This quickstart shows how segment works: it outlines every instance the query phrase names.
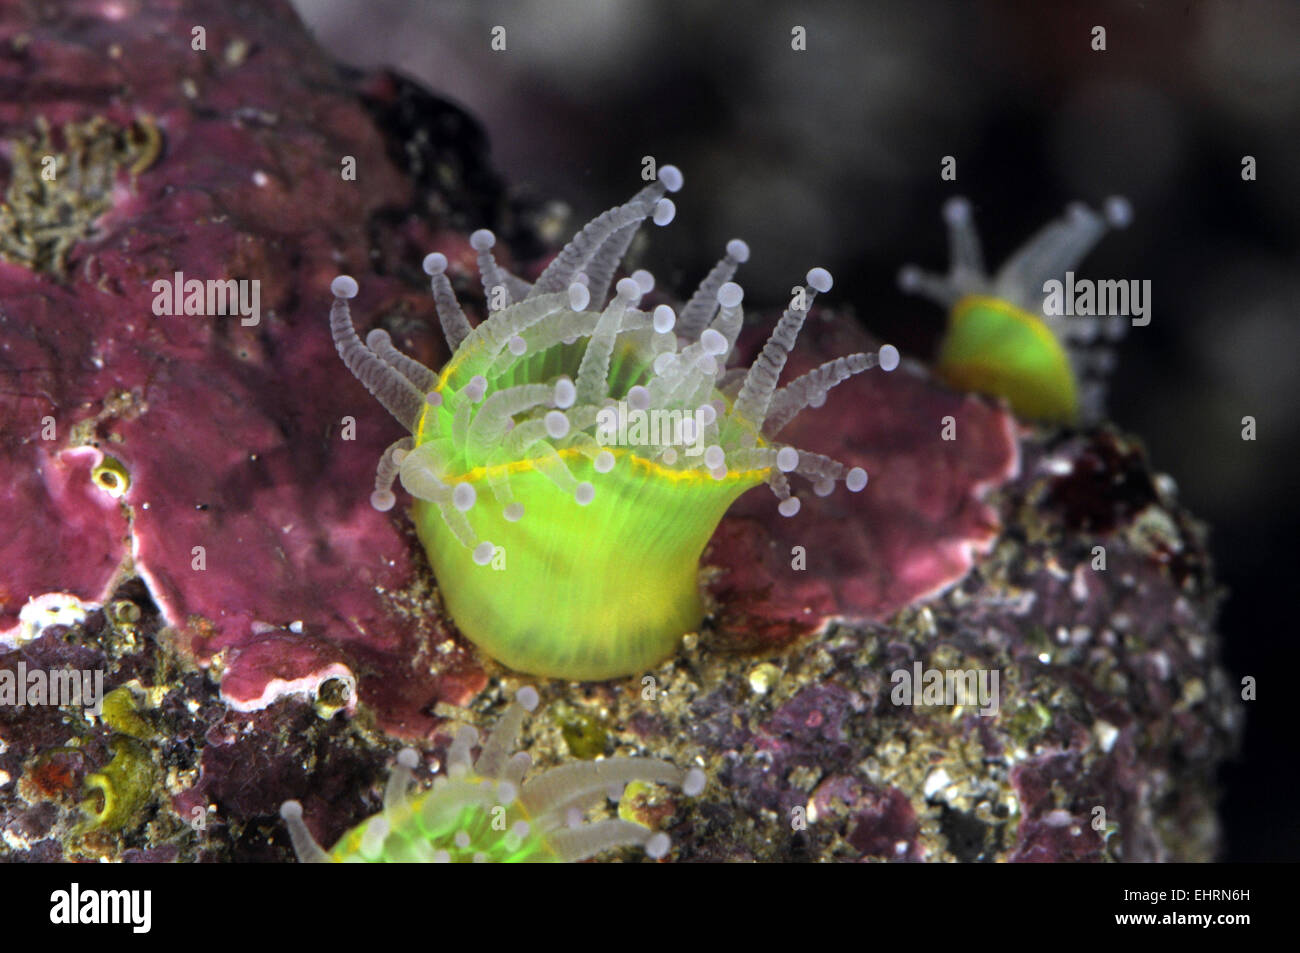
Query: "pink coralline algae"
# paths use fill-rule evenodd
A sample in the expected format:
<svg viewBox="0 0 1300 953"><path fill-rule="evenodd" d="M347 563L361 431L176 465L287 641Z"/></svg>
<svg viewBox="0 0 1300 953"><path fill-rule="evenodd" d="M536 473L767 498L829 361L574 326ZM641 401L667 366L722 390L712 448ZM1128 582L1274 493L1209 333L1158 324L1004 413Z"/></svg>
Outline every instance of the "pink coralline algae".
<svg viewBox="0 0 1300 953"><path fill-rule="evenodd" d="M36 635L44 622L69 624L85 612L81 606L95 606L105 599L127 553L128 525L116 500L93 481L92 474L104 455L91 446L55 450L39 439L19 448L17 457L29 466L8 459L0 479L0 510L15 517L4 521L5 548L24 557L6 561L0 585L0 642L18 643Z"/></svg>
<svg viewBox="0 0 1300 953"><path fill-rule="evenodd" d="M392 438L356 385L338 380L328 333L307 301L345 261L364 262L368 224L384 209L411 207L416 192L395 166L359 97L314 50L284 4L270 4L245 23L215 12L205 20L209 57L190 50L190 19L167 4L145 4L136 12L156 25L147 39L127 20L105 22L89 4L80 29L96 32L92 44L73 26L28 24L14 8L0 22L0 43L24 42L21 64L7 60L26 93L0 104L0 138L27 143L48 122L52 149L71 155L88 130L127 129L146 120L158 147L147 169L126 154L102 200L71 183L63 199L88 217L82 237L63 251L66 274L51 254L45 270L0 262L0 426L7 449L0 478L0 521L8 530L0 556L0 624L8 631L30 597L63 591L91 604L101 601L129 547L131 566L195 657L227 673L229 702L239 708L273 701L279 691L301 691L345 669L393 731L420 733L433 725L426 711L441 695L437 676L415 662L448 636L436 620L415 623L397 617L396 603L416 579L411 547L394 519L371 510L365 496L368 463ZM153 282L187 278L259 280L260 315L156 315ZM88 459L75 443L94 444L121 461L131 482L121 504L90 482ZM459 233L438 237L402 218L386 242L460 249ZM409 286L383 278L367 283L401 316ZM365 173L365 188L339 175L341 156L353 156ZM260 30L280 37L241 60L249 34ZM477 682L472 675L447 680L455 703ZM439 658L451 673L467 665L459 646ZM115 43L128 52L115 59L85 53ZM380 81L368 93L377 100L397 95ZM395 333L418 353L421 335Z"/></svg>

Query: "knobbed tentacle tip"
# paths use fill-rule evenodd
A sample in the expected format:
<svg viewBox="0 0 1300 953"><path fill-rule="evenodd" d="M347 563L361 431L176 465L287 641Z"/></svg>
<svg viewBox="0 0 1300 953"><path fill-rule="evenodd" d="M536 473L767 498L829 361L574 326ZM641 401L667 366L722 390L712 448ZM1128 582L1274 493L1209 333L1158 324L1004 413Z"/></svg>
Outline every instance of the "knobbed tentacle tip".
<svg viewBox="0 0 1300 953"><path fill-rule="evenodd" d="M878 352L878 360L880 368L886 372L891 372L899 366L901 358L898 350L894 345L886 344L881 347Z"/></svg>
<svg viewBox="0 0 1300 953"><path fill-rule="evenodd" d="M671 847L671 841L667 834L659 832L649 837L646 841L644 849L647 856L655 860L661 859L667 855Z"/></svg>
<svg viewBox="0 0 1300 953"><path fill-rule="evenodd" d="M696 768L691 768L686 774L681 786L682 792L690 797L695 797L700 795L704 790L706 783L706 776L702 769Z"/></svg>
<svg viewBox="0 0 1300 953"><path fill-rule="evenodd" d="M585 283L576 281L567 288L567 291L570 309L577 312L586 310L591 300L590 290Z"/></svg>
<svg viewBox="0 0 1300 953"><path fill-rule="evenodd" d="M743 288L738 284L734 282L726 282L719 289L717 296L718 304L725 308L734 308L740 305L743 300L744 294Z"/></svg>
<svg viewBox="0 0 1300 953"><path fill-rule="evenodd" d="M562 410L553 410L546 413L543 419L546 432L552 439L561 439L568 434L570 427L569 420Z"/></svg>
<svg viewBox="0 0 1300 953"><path fill-rule="evenodd" d="M287 800L280 805L280 814L281 818L287 821L297 821L302 819L303 815L303 808L300 802L296 800Z"/></svg>
<svg viewBox="0 0 1300 953"><path fill-rule="evenodd" d="M485 228L479 229L472 233L469 240L472 248L476 251L485 251L494 247L496 242L496 235L490 230Z"/></svg>
<svg viewBox="0 0 1300 953"><path fill-rule="evenodd" d="M1111 196L1106 199L1103 206L1103 212L1107 222L1112 228L1121 229L1127 228L1133 220L1133 210L1131 204L1124 196Z"/></svg>
<svg viewBox="0 0 1300 953"><path fill-rule="evenodd" d="M523 686L516 692L516 700L526 711L533 712L539 703L539 694L534 686Z"/></svg>
<svg viewBox="0 0 1300 953"><path fill-rule="evenodd" d="M562 377L555 383L554 396L554 402L556 407L563 410L572 407L576 399L576 388L572 380L567 377Z"/></svg>
<svg viewBox="0 0 1300 953"><path fill-rule="evenodd" d="M966 225L972 218L972 207L970 201L962 196L954 196L946 201L943 206L942 213L944 221L951 226Z"/></svg>
<svg viewBox="0 0 1300 953"><path fill-rule="evenodd" d="M355 279L347 275L339 275L332 280L331 285L331 292L336 298L345 299L352 299L357 295L359 288L358 284Z"/></svg>
<svg viewBox="0 0 1300 953"><path fill-rule="evenodd" d="M481 375L474 375L464 389L463 392L468 399L473 403L477 403L482 400L486 393L488 387L488 383L485 377Z"/></svg>
<svg viewBox="0 0 1300 953"><path fill-rule="evenodd" d="M660 199L655 206L653 214L653 220L656 225L661 226L665 226L671 223L675 217L676 209L675 204L672 200L665 197Z"/></svg>
<svg viewBox="0 0 1300 953"><path fill-rule="evenodd" d="M663 185L667 191L675 193L681 189L684 183L684 176L678 167L672 164L661 166L658 173L658 179Z"/></svg>
<svg viewBox="0 0 1300 953"><path fill-rule="evenodd" d="M455 508L463 513L473 508L477 498L477 494L472 484L462 482L456 485L453 491L452 501Z"/></svg>
<svg viewBox="0 0 1300 953"><path fill-rule="evenodd" d="M704 354L709 357L725 354L729 347L726 338L722 333L713 328L708 328L701 335L699 344Z"/></svg>
<svg viewBox="0 0 1300 953"><path fill-rule="evenodd" d="M750 254L750 249L747 243L741 239L737 238L729 241L726 246L726 255L738 263L742 264L748 261Z"/></svg>
<svg viewBox="0 0 1300 953"><path fill-rule="evenodd" d="M830 291L833 285L833 278L831 274L827 269L820 267L814 267L807 274L806 278L809 286L820 293L825 293Z"/></svg>
<svg viewBox="0 0 1300 953"><path fill-rule="evenodd" d="M445 272L448 264L446 256L441 253L435 252L427 255L423 260L422 266L424 271L431 276L436 276Z"/></svg>
<svg viewBox="0 0 1300 953"><path fill-rule="evenodd" d="M628 277L619 280L615 286L617 295L629 304L634 305L639 302L643 294L642 286L634 278Z"/></svg>

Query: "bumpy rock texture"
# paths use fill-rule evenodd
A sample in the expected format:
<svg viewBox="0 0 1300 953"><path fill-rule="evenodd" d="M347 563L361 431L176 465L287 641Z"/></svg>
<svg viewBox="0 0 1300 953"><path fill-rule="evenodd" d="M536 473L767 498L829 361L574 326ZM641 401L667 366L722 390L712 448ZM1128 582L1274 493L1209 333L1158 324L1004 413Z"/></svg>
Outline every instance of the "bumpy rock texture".
<svg viewBox="0 0 1300 953"><path fill-rule="evenodd" d="M375 460L399 431L340 365L325 327L329 278L345 270L363 279L357 310L430 365L444 359L418 262L440 249L473 292L468 232L486 224L536 273L555 223L510 202L489 167L483 133L461 112L389 74L354 76L326 60L282 3L234 7L125 1L8 8L0 15L0 221L0 526L0 669L102 669L118 703L101 718L74 707L0 707L0 856L21 861L105 857L130 861L287 859L277 805L296 796L324 842L377 808L380 781L402 737L441 760L454 722L489 720L520 681L466 645L439 612L436 587L402 512L378 514L367 503ZM1074 436L1024 432L988 402L947 393L909 371L860 376L790 428L790 440L869 469L865 493L807 499L799 518L779 521L769 494L754 490L723 523L704 561L713 614L676 657L645 677L582 687L549 682L523 741L538 762L634 751L705 766L711 781L702 797L624 805L673 833L676 859L1098 860L1206 859L1215 851L1212 774L1239 729L1211 630L1217 598L1201 536L1129 438L1104 429ZM891 703L891 672L924 668L996 670L1002 686L998 714ZM186 278L260 280L260 318L155 315L153 281ZM849 317L822 312L792 361L790 373L867 344ZM74 598L81 621L22 609L47 592ZM107 784L117 809L105 823L87 824L80 803L101 811ZM108 457L130 478L124 496L99 474ZM192 49L194 25L205 27L206 51ZM957 439L940 437L950 415Z"/></svg>

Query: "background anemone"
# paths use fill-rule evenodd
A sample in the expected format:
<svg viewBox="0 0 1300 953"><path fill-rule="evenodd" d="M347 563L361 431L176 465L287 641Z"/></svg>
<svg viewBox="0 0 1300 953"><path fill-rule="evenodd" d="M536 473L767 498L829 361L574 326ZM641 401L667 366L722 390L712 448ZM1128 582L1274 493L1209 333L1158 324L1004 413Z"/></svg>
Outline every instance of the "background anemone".
<svg viewBox="0 0 1300 953"><path fill-rule="evenodd" d="M667 226L676 210L664 193L681 189L682 175L674 166L663 166L656 181L586 225L531 285L505 270L493 257L494 235L483 229L470 236L491 314L474 328L457 301L442 253L424 259L452 359L437 373L394 349L387 332L374 329L362 344L352 325L348 303L359 287L348 275L335 278L330 323L337 349L349 368L413 435L391 445L380 460L372 502L380 510L393 507L395 478L415 497L414 518L452 617L467 637L505 665L531 674L576 679L601 679L632 674L662 660L703 618L697 575L700 555L726 509L746 490L767 482L783 516L793 517L802 506L787 477L798 473L823 497L840 481L856 493L868 483L865 470L778 442L777 435L804 407L820 404L831 387L871 367L893 370L900 358L893 346L836 358L778 388L779 377L816 295L833 287L829 271L812 268L751 368L728 367L743 321L743 289L731 280L750 249L735 239L679 312L664 303L646 312L637 306L656 284L650 272L638 271L608 287L644 219Z"/></svg>
<svg viewBox="0 0 1300 953"><path fill-rule="evenodd" d="M899 283L904 291L919 293L949 309L949 320L936 363L938 374L955 387L1006 397L1018 414L1030 418L1065 423L1101 418L1104 389L1102 377L1113 365L1113 351L1098 340L1116 341L1126 329L1126 316L1065 316L1049 313L1044 304L1044 283L1064 276L1082 260L1110 227L1127 227L1133 215L1126 199L1111 197L1100 214L1079 203L1072 204L1064 217L1048 224L1011 255L994 276L987 275L969 201L959 197L946 202L942 213L948 228L951 257L948 275L934 275L909 265L900 270Z"/></svg>

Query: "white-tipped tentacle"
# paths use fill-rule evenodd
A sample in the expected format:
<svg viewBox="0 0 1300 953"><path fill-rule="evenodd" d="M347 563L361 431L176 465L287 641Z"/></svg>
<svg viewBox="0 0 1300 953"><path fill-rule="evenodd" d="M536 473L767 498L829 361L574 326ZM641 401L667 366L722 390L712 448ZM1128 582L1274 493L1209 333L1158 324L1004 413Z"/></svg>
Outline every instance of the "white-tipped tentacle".
<svg viewBox="0 0 1300 953"><path fill-rule="evenodd" d="M561 251L545 270L534 285L530 296L559 292L571 284L578 273L584 271L587 264L611 236L628 226L639 225L645 218L654 214L657 203L667 187L663 174L674 167L666 166L660 170L660 180L644 188L628 202L604 212L585 226Z"/></svg>
<svg viewBox="0 0 1300 953"><path fill-rule="evenodd" d="M412 748L408 747L402 749L397 756L397 761L388 778L383 797L384 812L391 812L405 801L413 780L413 772L419 761L418 753Z"/></svg>
<svg viewBox="0 0 1300 953"><path fill-rule="evenodd" d="M439 319L449 349L453 355L473 329L459 304L454 291L445 272L448 264L446 257L441 253L431 253L424 258L423 265L424 271L431 276L431 286Z"/></svg>
<svg viewBox="0 0 1300 953"><path fill-rule="evenodd" d="M335 296L330 313L330 327L336 349L348 368L357 378L404 427L413 431L423 410L424 396L404 375L368 348L358 337L352 322L348 302L357 292L357 283L348 276L338 276L331 285Z"/></svg>
<svg viewBox="0 0 1300 953"><path fill-rule="evenodd" d="M332 863L333 859L315 840L304 821L301 803L295 800L288 800L281 805L280 813L288 828L292 845L299 862L304 863Z"/></svg>
<svg viewBox="0 0 1300 953"><path fill-rule="evenodd" d="M657 859L667 853L666 835L658 834L639 824L619 819L611 818L573 828L556 831L550 837L550 846L564 861L577 862L613 848L625 846L642 846L648 854Z"/></svg>
<svg viewBox="0 0 1300 953"><path fill-rule="evenodd" d="M498 264L492 251L496 241L494 233L488 229L479 229L470 235L470 244L477 254L477 263L486 300L490 311L502 310L514 302L504 270Z"/></svg>
<svg viewBox="0 0 1300 953"><path fill-rule="evenodd" d="M741 239L733 239L727 243L725 254L702 281L677 318L676 331L679 336L690 341L696 340L703 329L707 327L718 305L717 295L720 288L733 277L739 265L748 260L750 252L748 245Z"/></svg>
<svg viewBox="0 0 1300 953"><path fill-rule="evenodd" d="M581 403L596 403L608 394L608 373L612 351L626 310L640 300L641 292L636 282L629 277L619 281L615 296L601 314L581 361L576 382L577 400Z"/></svg>
<svg viewBox="0 0 1300 953"><path fill-rule="evenodd" d="M746 377L732 410L733 415L746 421L755 428L761 428L782 370L795 343L817 293L829 291L832 285L832 278L825 269L815 268L807 273L808 286L801 289L791 307L787 308Z"/></svg>
<svg viewBox="0 0 1300 953"><path fill-rule="evenodd" d="M485 399L470 423L467 433L466 456L473 466L484 459L497 448L507 432L509 422L515 415L552 400L554 396L554 387L543 384L523 384L497 391Z"/></svg>
<svg viewBox="0 0 1300 953"><path fill-rule="evenodd" d="M743 300L743 288L734 282L727 282L719 289L718 298L719 310L717 315L710 324L709 329L720 335L726 347L716 348L714 353L718 360L720 366L725 366L731 354L742 327L744 316L741 304Z"/></svg>
<svg viewBox="0 0 1300 953"><path fill-rule="evenodd" d="M383 512L392 509L396 500L391 488L397 476L401 464L413 446L413 438L404 437L390 445L382 455L376 471L375 488L370 497L371 505L377 510Z"/></svg>
<svg viewBox="0 0 1300 953"><path fill-rule="evenodd" d="M366 345L378 356L396 369L407 378L418 391L426 393L432 390L437 380L437 374L426 366L396 349L392 343L390 335L382 329L375 328L367 334Z"/></svg>
<svg viewBox="0 0 1300 953"><path fill-rule="evenodd" d="M877 366L889 372L898 367L898 351L891 345L884 345L877 354L859 352L831 360L797 378L773 394L762 427L763 434L770 438L778 433L817 397L823 397L831 389L854 375Z"/></svg>

